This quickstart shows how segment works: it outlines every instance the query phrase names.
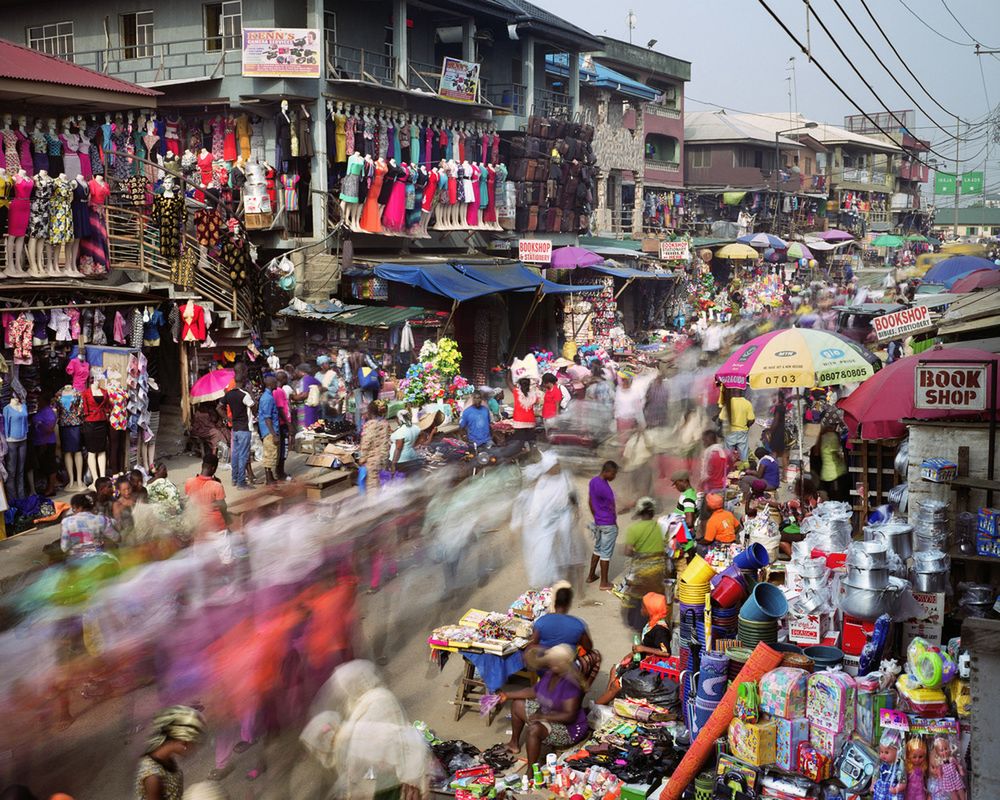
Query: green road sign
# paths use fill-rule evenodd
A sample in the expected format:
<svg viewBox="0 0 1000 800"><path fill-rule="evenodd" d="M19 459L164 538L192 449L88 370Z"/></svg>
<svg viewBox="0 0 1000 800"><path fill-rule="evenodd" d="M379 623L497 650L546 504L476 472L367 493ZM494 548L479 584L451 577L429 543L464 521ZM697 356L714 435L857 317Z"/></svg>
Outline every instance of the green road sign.
<svg viewBox="0 0 1000 800"><path fill-rule="evenodd" d="M977 195L982 194L984 186L984 174L981 170L976 172L967 172L962 174L961 183L961 193L964 195L970 194Z"/></svg>
<svg viewBox="0 0 1000 800"><path fill-rule="evenodd" d="M938 195L954 195L956 187L956 175L952 173L936 172L935 174L934 193Z"/></svg>

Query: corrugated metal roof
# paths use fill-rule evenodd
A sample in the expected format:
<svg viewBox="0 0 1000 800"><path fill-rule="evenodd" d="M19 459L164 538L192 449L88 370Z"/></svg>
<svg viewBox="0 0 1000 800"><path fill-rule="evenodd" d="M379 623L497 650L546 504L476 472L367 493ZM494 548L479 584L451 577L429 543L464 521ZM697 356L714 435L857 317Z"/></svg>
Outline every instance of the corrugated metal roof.
<svg viewBox="0 0 1000 800"><path fill-rule="evenodd" d="M159 96L160 92L103 74L58 58L44 54L7 40L0 39L0 78L31 81L150 97Z"/></svg>
<svg viewBox="0 0 1000 800"><path fill-rule="evenodd" d="M428 312L423 307L408 307L353 305L340 306L333 303L316 305L308 305L304 308L287 307L278 312L281 316L319 321L329 323L365 327L388 327L425 316Z"/></svg>

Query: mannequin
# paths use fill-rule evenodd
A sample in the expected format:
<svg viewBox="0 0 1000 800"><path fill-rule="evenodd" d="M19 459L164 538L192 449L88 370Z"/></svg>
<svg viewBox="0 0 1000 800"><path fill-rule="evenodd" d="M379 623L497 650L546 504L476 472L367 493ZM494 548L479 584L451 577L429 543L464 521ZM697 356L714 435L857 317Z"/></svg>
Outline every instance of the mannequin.
<svg viewBox="0 0 1000 800"><path fill-rule="evenodd" d="M111 475L121 472L125 464L125 452L127 440L127 425L128 417L126 411L128 396L120 381L120 375L116 372L111 372L104 387L108 401L109 434L108 445L108 470Z"/></svg>
<svg viewBox="0 0 1000 800"><path fill-rule="evenodd" d="M104 380L95 381L91 377L91 386L82 393L83 439L88 452L88 466L91 477L91 489L96 478L106 475L106 468L109 431L108 419L111 403L104 389Z"/></svg>
<svg viewBox="0 0 1000 800"><path fill-rule="evenodd" d="M10 277L21 277L24 273L23 264L24 260L25 238L27 231L30 214L30 199L33 187L33 183L27 175L26 170L21 167L13 177L12 186L12 196L8 216L7 252L8 256L6 275Z"/></svg>
<svg viewBox="0 0 1000 800"><path fill-rule="evenodd" d="M149 439L144 441L141 432L137 446L137 457L141 465L147 469L154 463L156 446L156 437L158 430L162 394L159 389L158 385L154 379L148 378L148 385L149 435Z"/></svg>
<svg viewBox="0 0 1000 800"><path fill-rule="evenodd" d="M48 153L48 145L43 132L41 119L36 119L30 136L32 152L33 171L35 175L42 171L47 171L49 168Z"/></svg>
<svg viewBox="0 0 1000 800"><path fill-rule="evenodd" d="M72 132L71 126L72 120L67 118L63 123L63 130L59 137L63 145L64 151L64 169L67 174L74 175L81 171L80 146L80 136Z"/></svg>
<svg viewBox="0 0 1000 800"><path fill-rule="evenodd" d="M27 230L28 241L27 252L31 277L41 277L46 255L45 243L49 233L50 203L54 189L54 182L45 169L38 172L34 180L34 191L31 197L29 222Z"/></svg>
<svg viewBox="0 0 1000 800"><path fill-rule="evenodd" d="M55 181L50 206L49 230L47 243L48 259L48 275L56 277L60 276L59 265L59 253L64 245L71 244L73 237L73 220L71 206L75 184L67 179L66 174L60 173Z"/></svg>
<svg viewBox="0 0 1000 800"><path fill-rule="evenodd" d="M5 462L7 473L6 489L8 498L19 499L25 497L25 466L27 447L28 415L20 397L15 394L3 410L4 430L7 439L8 449Z"/></svg>
<svg viewBox="0 0 1000 800"><path fill-rule="evenodd" d="M51 174L57 175L64 171L64 165L63 156L64 150L62 141L59 137L57 130L55 118L48 119L48 128L44 136L47 143L49 164L48 168Z"/></svg>
<svg viewBox="0 0 1000 800"><path fill-rule="evenodd" d="M346 173L341 183L341 190L339 195L342 217L350 229L354 231L359 230L360 206L358 194L361 174L363 169L364 159L357 150L348 159Z"/></svg>
<svg viewBox="0 0 1000 800"><path fill-rule="evenodd" d="M78 174L73 182L73 192L71 206L72 232L72 239L67 247L66 274L76 277L82 276L78 268L81 240L91 234L88 203L90 192L88 183L82 174Z"/></svg>
<svg viewBox="0 0 1000 800"><path fill-rule="evenodd" d="M282 99L280 103L280 110L275 119L275 144L276 150L275 163L278 170L282 172L287 172L287 161L292 155L292 120L287 99Z"/></svg>
<svg viewBox="0 0 1000 800"><path fill-rule="evenodd" d="M20 155L18 148L19 143L18 136L12 128L13 119L11 114L4 114L2 118L2 127L0 127L0 141L2 141L4 157L1 163L11 175L15 174L17 170L21 168Z"/></svg>
<svg viewBox="0 0 1000 800"><path fill-rule="evenodd" d="M66 488L71 491L81 490L85 488L83 480L83 462L81 428L82 419L81 414L82 401L81 394L70 385L65 385L56 398L56 408L59 426L60 445L69 482Z"/></svg>

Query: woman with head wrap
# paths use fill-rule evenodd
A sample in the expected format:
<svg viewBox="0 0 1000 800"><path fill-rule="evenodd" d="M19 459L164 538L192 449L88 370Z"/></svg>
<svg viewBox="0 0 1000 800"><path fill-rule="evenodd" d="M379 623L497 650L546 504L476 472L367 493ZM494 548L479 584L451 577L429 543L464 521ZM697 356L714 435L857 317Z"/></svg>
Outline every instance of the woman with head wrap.
<svg viewBox="0 0 1000 800"><path fill-rule="evenodd" d="M633 645L632 650L611 670L607 691L594 702L600 705L608 705L614 700L621 688L621 677L633 664L633 657L636 653L643 657L650 655L669 656L671 636L669 621L670 615L670 607L664 594L649 591L642 598L642 613L646 620L639 643Z"/></svg>
<svg viewBox="0 0 1000 800"><path fill-rule="evenodd" d="M372 662L357 660L341 665L319 691L313 705L313 717L301 734L300 739L307 751L327 770L335 775L333 795L344 800L385 800L402 796L402 800L415 800L426 795L430 761L430 753L426 741L410 723L397 699L383 684ZM292 796L301 797L297 790Z"/></svg>
<svg viewBox="0 0 1000 800"><path fill-rule="evenodd" d="M501 702L512 699L512 736L506 748L512 753L520 753L521 734L526 732L526 754L529 765L538 763L543 744L564 748L581 741L588 734L587 716L581 705L585 691L582 677L575 668L575 653L570 646L561 644L544 651L529 651L526 656L529 666L539 670L539 679L533 687L509 693L499 692Z"/></svg>
<svg viewBox="0 0 1000 800"><path fill-rule="evenodd" d="M614 591L621 600L627 624L635 630L639 630L644 626L640 612L644 596L649 592L662 592L666 576L667 562L665 555L664 529L656 518L656 504L652 497L641 497L635 505L634 521L625 531L626 548L624 553L629 559L624 575Z"/></svg>
<svg viewBox="0 0 1000 800"><path fill-rule="evenodd" d="M183 800L183 774L176 760L178 756L187 755L204 735L205 722L200 712L187 706L177 705L161 711L154 720L145 753L140 760L135 783L135 800Z"/></svg>

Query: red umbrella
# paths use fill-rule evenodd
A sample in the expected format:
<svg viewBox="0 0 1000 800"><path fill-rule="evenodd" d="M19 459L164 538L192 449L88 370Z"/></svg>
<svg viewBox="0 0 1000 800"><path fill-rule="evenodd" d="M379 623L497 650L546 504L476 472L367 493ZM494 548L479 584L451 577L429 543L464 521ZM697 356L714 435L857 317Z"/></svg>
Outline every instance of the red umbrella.
<svg viewBox="0 0 1000 800"><path fill-rule="evenodd" d="M952 293L963 293L990 288L1000 287L1000 270L988 269L981 269L968 274L956 280L949 290Z"/></svg>
<svg viewBox="0 0 1000 800"><path fill-rule="evenodd" d="M903 358L884 367L862 383L853 393L836 403L844 413L844 417L853 438L862 435L866 439L900 438L906 435L906 426L900 421L905 418L931 419L976 417L982 413L945 410L924 410L914 408L915 369L920 361L950 362L955 361L1000 361L1000 355L973 348L939 348ZM997 380L998 394L1000 398L1000 380ZM996 371L1000 377L1000 362Z"/></svg>

